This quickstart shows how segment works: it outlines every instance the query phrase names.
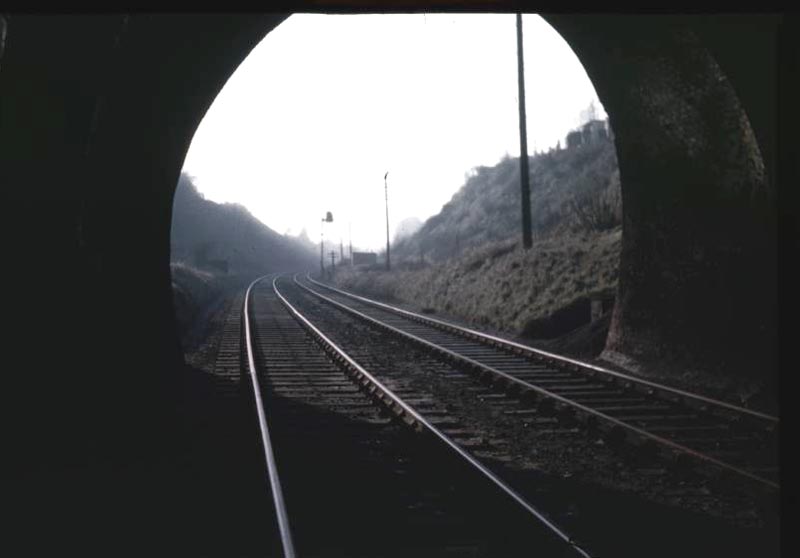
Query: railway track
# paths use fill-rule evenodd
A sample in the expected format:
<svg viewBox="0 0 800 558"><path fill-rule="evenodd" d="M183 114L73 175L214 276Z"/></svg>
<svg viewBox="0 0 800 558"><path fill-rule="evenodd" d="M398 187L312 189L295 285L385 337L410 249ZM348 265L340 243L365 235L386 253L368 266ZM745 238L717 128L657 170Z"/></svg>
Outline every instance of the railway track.
<svg viewBox="0 0 800 558"><path fill-rule="evenodd" d="M777 447L779 420L775 417L545 352L443 321L424 316L339 290L306 277L301 279L295 276L295 283L327 305L331 305L370 325L425 349L441 361L451 363L496 390L501 398L513 398L521 407L512 412L555 418L565 427L580 426L600 432L613 447L634 447L640 455L664 458L673 466L714 477L716 482L749 483L768 492L780 491Z"/></svg>
<svg viewBox="0 0 800 558"><path fill-rule="evenodd" d="M245 295L243 318L243 358L255 398L283 556L387 556L590 556L587 552L564 531L434 425L436 419L422 415L414 408L426 402L404 399L338 347L282 295L277 280L254 282Z"/></svg>

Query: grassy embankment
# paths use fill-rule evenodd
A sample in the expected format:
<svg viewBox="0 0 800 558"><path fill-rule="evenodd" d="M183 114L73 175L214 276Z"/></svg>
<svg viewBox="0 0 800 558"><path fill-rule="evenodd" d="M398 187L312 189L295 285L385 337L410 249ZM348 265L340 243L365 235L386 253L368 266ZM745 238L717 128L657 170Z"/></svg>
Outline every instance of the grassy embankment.
<svg viewBox="0 0 800 558"><path fill-rule="evenodd" d="M526 340L557 339L583 326L588 335L575 336L564 346L543 343L579 355L595 355L602 349L610 315L590 326L590 299L605 300L605 310L610 310L616 289L621 239L621 190L614 143L605 137L577 147L538 154L530 158L531 205L534 246L526 251L519 246L519 158L506 157L493 166L474 168L461 188L438 214L428 219L417 232L397 242L392 252L393 271L339 269L335 282L343 287L408 304L479 327Z"/></svg>
<svg viewBox="0 0 800 558"><path fill-rule="evenodd" d="M621 236L621 228L593 234L568 234L535 241L531 250L522 250L518 243L511 241L490 243L466 251L459 257L417 269L397 269L392 271L343 268L338 268L334 282L343 288L408 305L421 311L437 313L474 326L529 340L559 337L589 321L589 299L610 299L615 295ZM596 352L587 347L574 347L579 354Z"/></svg>

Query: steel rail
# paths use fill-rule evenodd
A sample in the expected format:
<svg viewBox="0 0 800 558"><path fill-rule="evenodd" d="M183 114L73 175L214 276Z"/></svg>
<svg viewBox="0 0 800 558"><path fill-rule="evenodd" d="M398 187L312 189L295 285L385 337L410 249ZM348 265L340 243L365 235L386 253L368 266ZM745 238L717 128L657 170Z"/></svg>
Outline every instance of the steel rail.
<svg viewBox="0 0 800 558"><path fill-rule="evenodd" d="M342 290L315 280L307 274L306 279L312 283L358 301L409 317L411 319L442 329L464 334L512 349L525 352L530 356L541 357L564 364L617 378L681 397L747 415L773 423L779 423L779 418L771 415L672 387L604 368L599 366L532 347L523 344L451 323L446 321L422 315L397 307Z"/></svg>
<svg viewBox="0 0 800 558"><path fill-rule="evenodd" d="M273 281L273 288L277 296L296 318L330 351L335 353L338 361L354 372L357 377L364 378L395 405L403 410L404 414L438 438L531 514L554 534L565 542L581 556L588 558L592 556L585 550L565 532L551 521L547 517L485 466L432 424L411 406L405 402L369 372L360 365L321 331L284 297L277 288L277 276Z"/></svg>
<svg viewBox="0 0 800 558"><path fill-rule="evenodd" d="M772 481L683 445L657 435L574 401L506 373L495 368L394 327L336 301L298 282L295 276L295 281L299 286L315 296L367 322L378 326L437 352L447 355L449 358L462 361L474 369L479 369L518 385L521 389L530 390L587 414L594 416L614 425L694 458L711 463L717 466L768 486L775 489L780 489L780 485Z"/></svg>
<svg viewBox="0 0 800 558"><path fill-rule="evenodd" d="M269 276L265 275L252 282L246 292L243 309L244 331L244 338L247 356L247 361L252 383L268 474L278 525L284 558L295 558L296 556L290 528L288 516L283 496L273 449L270 438L260 387L257 376L254 354L252 346L251 328L249 316L249 303L251 291L257 283Z"/></svg>

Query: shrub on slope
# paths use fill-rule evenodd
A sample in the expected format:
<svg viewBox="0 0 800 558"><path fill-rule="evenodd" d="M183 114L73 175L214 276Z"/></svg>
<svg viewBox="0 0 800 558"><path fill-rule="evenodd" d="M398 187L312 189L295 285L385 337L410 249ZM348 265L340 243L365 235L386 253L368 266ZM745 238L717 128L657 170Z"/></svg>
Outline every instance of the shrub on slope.
<svg viewBox="0 0 800 558"><path fill-rule="evenodd" d="M495 242L467 250L461 257L434 264L420 270L354 271L345 267L337 270L335 282L343 287L391 300L412 304L416 308L448 315L476 326L516 335L526 333L530 336L548 337L541 334L548 319L553 322L561 310L593 297L607 299L615 295L617 280L617 271L621 241L621 228L601 233L591 234L565 234L535 241L532 250L522 250L515 241Z"/></svg>
<svg viewBox="0 0 800 558"><path fill-rule="evenodd" d="M621 223L621 206L619 176L614 145L611 140L602 140L576 148L542 154L529 159L533 234L539 237L578 231L611 229ZM440 213L428 219L416 233L396 243L392 251L397 259L439 261L455 256L471 247L477 247L489 242L495 242L518 238L520 234L519 158L507 157L494 166L476 168L463 186L442 209Z"/></svg>

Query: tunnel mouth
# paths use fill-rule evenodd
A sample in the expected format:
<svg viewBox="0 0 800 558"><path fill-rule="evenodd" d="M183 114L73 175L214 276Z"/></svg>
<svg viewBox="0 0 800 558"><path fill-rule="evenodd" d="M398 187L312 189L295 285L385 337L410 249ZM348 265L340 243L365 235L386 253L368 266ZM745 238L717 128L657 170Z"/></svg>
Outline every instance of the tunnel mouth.
<svg viewBox="0 0 800 558"><path fill-rule="evenodd" d="M190 142L211 102L246 55L284 15L105 15L82 18L4 14L0 21L7 31L1 60L0 172L9 209L3 220L10 271L3 274L8 296L5 312L14 327L9 344L12 366L7 373L9 464L20 481L13 498L25 508L11 520L36 535L43 522L60 526L59 544L74 540L97 518L129 539L142 535L140 519L152 511L152 503L171 494L170 474L156 482L126 483L125 469L145 468L157 477L163 464L184 462L182 432L225 463L248 462L248 455L233 460L201 430L214 422L201 397L219 387L210 381L194 391L181 384L182 354L176 329L176 305L189 305L186 296L176 304L171 288L169 237L175 190ZM768 56L775 33L761 39L745 25L730 31L719 29L714 42L688 15L665 20L641 16L546 15L578 55L611 118L624 205L620 274L605 353L620 355L644 374L663 361L665 378L675 380L688 368L698 373L687 381L696 389L711 376L736 396L735 382L759 385L736 403L752 405L759 394L777 394L777 319L774 182L769 161L776 161L776 142L765 141L777 125L769 92L754 96L753 89L770 90ZM54 512L48 484L36 480L40 472L64 489ZM174 428L184 405L198 410L187 428ZM509 271L515 269L511 250L500 247L494 260L508 257ZM139 503L124 510L116 486ZM194 483L177 479L191 496L208 478ZM755 42L762 46L738 59L732 55ZM165 527L171 523L173 507L162 507ZM83 480L96 497L87 498ZM436 315L448 310L427 306Z"/></svg>
<svg viewBox="0 0 800 558"><path fill-rule="evenodd" d="M405 255L404 273L423 272L430 263L474 248L463 265L454 270L448 285L437 285L439 300L406 291L405 300L426 300L419 310L456 316L459 303L469 307L470 323L509 332L551 348L605 361L633 373L649 374L664 381L695 382L753 392L744 384L766 384L753 374L760 361L756 354L774 352L770 339L774 332L774 305L765 311L746 299L747 281L741 278L748 267L769 268L775 251L763 250L770 237L769 178L753 128L732 84L702 41L702 27L684 18L560 16L547 14L544 18L584 69L610 116L598 119L612 147L605 156L616 186L593 200L575 195L533 228L545 244L565 213L573 212L572 223L607 234L602 241L587 240L576 250L565 249L564 258L577 260L603 245L605 265L593 270L599 281L573 273L567 282L545 294L559 306L540 308L535 316L525 312L546 288L512 284L508 278L539 263L509 256L514 247L492 232L500 220L492 218L492 200L461 213L461 223L450 224L449 235L441 235L445 248L405 239L395 240L394 255L398 266ZM589 159L593 148L584 144L592 131L585 121L565 132L562 147L529 150L529 164L538 172L547 165L557 174L559 152L579 151ZM304 229L305 236L322 251L319 268L334 267L336 258L346 261L344 235L332 230L350 217L336 210L336 222L320 228L321 244L314 241L316 224ZM491 281L492 295L449 300L460 277L475 273L476 283L487 281L486 271L499 263L509 268ZM514 182L514 158L507 154L499 160L475 166L464 177L464 188L488 177ZM488 232L481 241L497 243L480 251L460 229L469 219ZM441 232L447 217L466 201L456 196L425 224ZM351 278L346 281L397 301L398 287ZM513 318L499 323L497 316L510 306ZM534 183L534 217L542 213ZM770 272L759 279L762 290L769 290ZM518 290L528 288L528 296L515 300ZM385 251L373 248L378 263ZM508 188L508 203L513 203L514 191Z"/></svg>
<svg viewBox="0 0 800 558"><path fill-rule="evenodd" d="M541 33L546 33L577 76L568 86L578 91L570 99L574 110L554 126L541 107L542 102L555 102L558 85L530 88L527 101L529 126L535 131L546 121L550 135L544 141L535 133L531 135L528 157L532 185L533 234L564 273L571 273L567 288L550 288L553 277L538 277L534 286L523 277L517 277L514 286L495 284L499 275L522 274L532 266L534 258L526 258L514 242L519 233L519 159L508 154L519 148L518 118L515 92L517 75L513 16L506 14L482 14L504 21L507 73L502 107L471 102L469 110L459 113L462 120L491 120L493 114L500 114L509 124L503 130L506 145L495 150L506 154L490 156L485 164L464 163L468 169L462 180L451 180L456 192L428 221L446 221L443 235L435 231L421 238L419 232L422 221L418 219L413 233L404 233L394 221L395 234L391 242L395 266L407 275L424 271L431 265L442 265L455 257L465 259L457 274L470 274L477 282L486 283L487 296L471 296L471 313L464 317L484 326L507 328L510 334L545 339L562 336L610 312L615 294L614 279L621 242L622 198L613 131L586 73L563 38L539 17L525 15L532 42ZM207 295L203 292L188 294L192 290L206 291L202 277L236 274L240 270L234 270L232 249L207 236L202 243L188 249L176 235L188 238L195 236L178 231L183 224L175 224L180 207L180 185L173 206L172 253L176 313L184 331L195 314L188 308ZM423 41L426 47L438 48L445 54L436 54L433 50L423 52L437 61L426 65L418 60L421 51L391 51L387 58L395 64L382 75L385 80L408 65L416 68L416 79L431 81L436 64L446 63L457 67L460 62L455 47L441 49L440 43L445 19L454 25L464 25L473 38L479 29L478 16L446 14L397 15L411 29L410 19L424 22L411 32L387 30L398 45L411 41ZM335 221L320 225L320 268L331 269L336 259L353 261L347 252L352 251L352 216L339 208L334 208ZM590 341L574 336L583 353L597 354L602 330L609 321L608 316L594 325ZM424 100L413 87L384 103L389 114L412 101ZM448 207L479 190L481 180L492 190L491 199L464 202L456 215L448 215ZM541 71L552 72L550 65L539 71L541 54L534 50L528 53L527 71L537 75L535 79L558 80L558 72L543 78ZM602 251L592 256L594 264L602 268L602 277L596 281L587 270L580 271L582 258L595 249L595 244L602 245ZM400 181L400 186L388 185L386 194L402 204L403 189L409 184L395 168L389 179ZM548 288L550 297L559 301L532 314L528 310L531 301ZM453 311L454 302L446 298L435 302L427 295L426 311L445 313ZM432 120L429 127L418 126L416 130L448 138L434 129L442 125ZM344 242L337 242L336 226L344 226L346 219L350 228ZM383 248L373 249L376 271L387 256ZM292 15L272 34L278 34L301 18ZM432 150L416 152L422 164L429 164ZM353 77L352 71L327 67L322 71ZM184 168L196 173L192 165L196 160L191 148ZM357 92L362 81L351 84L347 95L365 95ZM201 125L192 144L200 144L205 136ZM211 106L204 122L214 122L216 108ZM303 231L309 238L317 225L305 225ZM225 102L232 94L223 89L218 98ZM379 216L374 224L380 232L382 212L374 211ZM296 23L293 33L302 34L305 28ZM484 116L476 116L475 106L483 106ZM469 70L472 74L486 71L483 66ZM524 291L523 295L510 298L510 291ZM451 71L454 80L462 78L457 69ZM327 122L322 118L314 133L326 134L317 130ZM239 78L235 75L228 80L232 88ZM373 16L353 15L349 19L358 20ZM259 47L255 48L250 58L259 58ZM585 103L575 103L580 94L586 96ZM312 73L317 66L309 65L303 72ZM336 101L325 100L324 107L332 107ZM310 102L309 92L303 91L304 102ZM239 126L252 127L252 122L241 121ZM412 33L428 33L428 38L420 38ZM601 242L591 241L597 235L604 236ZM240 71L247 70L249 63L245 60ZM312 16L309 21L321 20L324 16ZM448 98L440 95L433 100L440 102ZM380 171L384 181L391 173ZM370 253L356 245L356 252ZM329 21L348 19L340 15ZM440 152L447 141L438 142ZM498 323L497 315L508 314ZM415 281L422 284L426 281L420 276ZM184 173L182 181L193 178ZM192 267L200 272L191 276ZM310 65L312 58L302 58ZM449 146L444 152L457 149ZM571 246L574 237L577 248Z"/></svg>

